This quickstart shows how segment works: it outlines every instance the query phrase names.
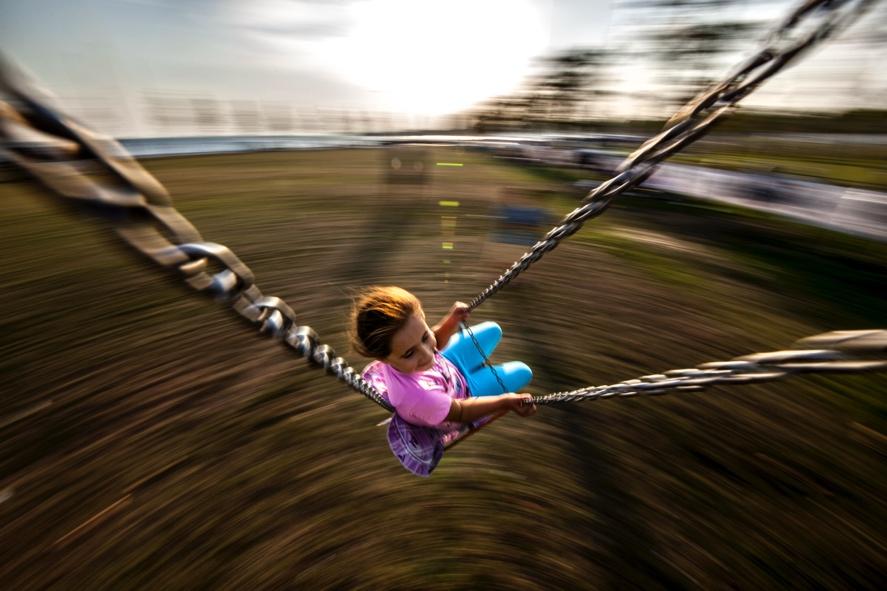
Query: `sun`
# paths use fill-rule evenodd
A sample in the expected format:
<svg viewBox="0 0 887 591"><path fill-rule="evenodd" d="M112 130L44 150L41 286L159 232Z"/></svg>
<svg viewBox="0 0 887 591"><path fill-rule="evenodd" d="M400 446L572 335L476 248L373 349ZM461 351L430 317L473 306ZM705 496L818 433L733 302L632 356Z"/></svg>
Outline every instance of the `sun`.
<svg viewBox="0 0 887 591"><path fill-rule="evenodd" d="M373 93L379 108L415 114L440 115L462 110L488 97L506 93L517 87L530 70L533 58L544 50L548 40L541 16L530 1L523 0L454 0L431 2L418 2L414 0L364 0L351 5L350 26L345 36L331 41L328 49L335 71L347 81Z"/></svg>

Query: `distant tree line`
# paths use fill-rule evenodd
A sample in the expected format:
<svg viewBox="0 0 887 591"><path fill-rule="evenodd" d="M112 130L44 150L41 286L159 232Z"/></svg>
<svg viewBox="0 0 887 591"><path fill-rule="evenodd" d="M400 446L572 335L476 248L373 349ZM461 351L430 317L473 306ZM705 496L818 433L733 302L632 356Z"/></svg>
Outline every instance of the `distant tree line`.
<svg viewBox="0 0 887 591"><path fill-rule="evenodd" d="M605 129L616 126L620 129L643 129L654 125L649 120L658 121L728 71L734 61L758 46L761 34L773 24L739 18L747 4L744 0L625 0L617 5L617 38L605 48L569 48L546 57L538 62L537 73L515 92L491 99L464 114L471 128L480 133L526 130L554 130ZM745 108L727 125L786 131L811 128L824 131L885 132L884 109L875 103L871 108L857 109L827 117L821 115L750 112ZM874 14L867 32L861 32L860 42L883 46L886 37ZM628 71L643 72L645 80L630 87L623 80ZM627 115L625 104L632 107Z"/></svg>

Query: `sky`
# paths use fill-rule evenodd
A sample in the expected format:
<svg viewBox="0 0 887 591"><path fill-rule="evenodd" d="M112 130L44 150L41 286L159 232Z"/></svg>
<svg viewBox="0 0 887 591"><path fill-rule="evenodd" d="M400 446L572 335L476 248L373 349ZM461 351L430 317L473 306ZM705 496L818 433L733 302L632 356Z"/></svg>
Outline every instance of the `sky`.
<svg viewBox="0 0 887 591"><path fill-rule="evenodd" d="M0 51L30 71L68 111L105 132L133 136L242 131L259 119L280 130L318 130L340 125L343 117L366 128L425 126L491 97L513 91L533 73L541 56L569 47L603 47L625 41L626 13L616 0L230 0L37 0L0 3ZM815 88L799 93L796 86L842 63L818 59L794 83L764 93L763 103L791 103L813 108L828 103ZM622 84L643 89L651 77L641 66L624 66ZM790 1L754 2L754 17L782 14ZM876 69L875 58L853 62L864 78Z"/></svg>

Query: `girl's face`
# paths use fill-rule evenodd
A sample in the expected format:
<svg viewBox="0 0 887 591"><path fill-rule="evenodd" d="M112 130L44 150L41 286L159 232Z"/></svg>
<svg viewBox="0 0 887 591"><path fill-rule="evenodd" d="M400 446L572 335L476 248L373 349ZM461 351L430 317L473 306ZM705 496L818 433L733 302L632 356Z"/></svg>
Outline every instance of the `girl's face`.
<svg viewBox="0 0 887 591"><path fill-rule="evenodd" d="M430 368L433 364L436 341L434 334L427 324L423 312L419 311L410 316L402 328L393 335L391 343L391 354L382 361L387 363L402 373L410 373L424 371Z"/></svg>

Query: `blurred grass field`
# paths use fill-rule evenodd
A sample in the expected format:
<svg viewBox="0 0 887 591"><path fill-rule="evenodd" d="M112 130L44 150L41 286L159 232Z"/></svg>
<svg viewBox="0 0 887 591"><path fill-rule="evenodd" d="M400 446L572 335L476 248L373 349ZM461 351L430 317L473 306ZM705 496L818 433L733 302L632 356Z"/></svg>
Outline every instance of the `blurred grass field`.
<svg viewBox="0 0 887 591"><path fill-rule="evenodd" d="M829 143L822 141L804 141L800 138L773 136L732 136L728 134L714 135L714 141L702 142L675 156L674 162L683 162L730 170L770 173L775 172L850 187L859 187L883 191L887 184L887 164L884 159L884 151L882 143Z"/></svg>
<svg viewBox="0 0 887 591"><path fill-rule="evenodd" d="M338 589L845 588L877 588L887 568L885 557L885 375L805 376L782 382L547 408L528 421L509 416L448 453L431 480L409 477L386 448L381 410L259 336L221 307L125 250L103 223L64 211L35 184L0 183L2 270L4 396L0 401L0 580L9 589ZM734 208L637 196L624 198L475 312L473 320L496 319L506 330L496 360L525 359L536 371L530 390L539 393L619 380L758 351L785 348L797 338L829 330L887 326L885 245ZM177 206L210 241L224 243L252 268L264 293L284 298L306 324L359 368L344 333L352 290L371 283L398 284L417 293L435 320L457 299L469 300L524 250L492 241L498 205L514 200L515 189L560 218L578 199L558 172L516 167L460 149L437 147L429 161L461 162L463 167L433 167L427 185L387 185L384 150L284 152L146 160L145 165L170 190Z"/></svg>

